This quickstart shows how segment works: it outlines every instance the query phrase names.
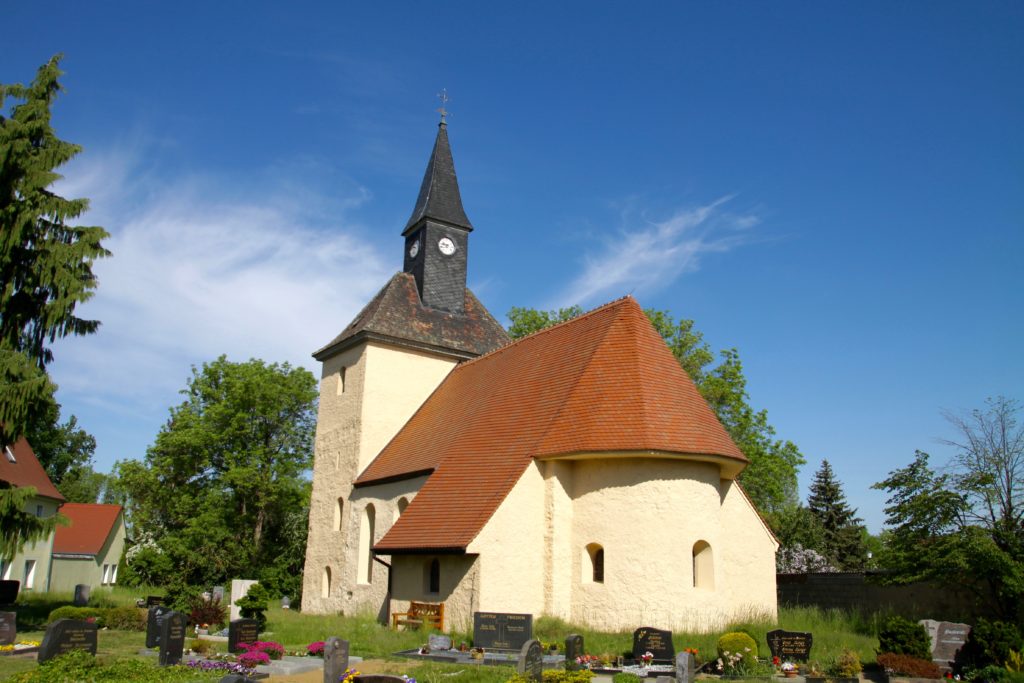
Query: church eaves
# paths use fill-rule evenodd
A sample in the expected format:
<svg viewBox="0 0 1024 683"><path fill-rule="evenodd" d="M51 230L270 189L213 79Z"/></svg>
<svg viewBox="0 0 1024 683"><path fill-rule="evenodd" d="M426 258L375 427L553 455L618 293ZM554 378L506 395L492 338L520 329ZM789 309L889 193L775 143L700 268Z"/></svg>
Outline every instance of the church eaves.
<svg viewBox="0 0 1024 683"><path fill-rule="evenodd" d="M534 459L606 453L651 453L720 463L724 477L733 478L748 462L634 300L629 296L456 367L356 481L357 488L433 472L398 521L373 548L378 552L462 551L471 543Z"/></svg>
<svg viewBox="0 0 1024 683"><path fill-rule="evenodd" d="M427 166L415 207L402 235L405 235L424 220L432 220L472 231L473 227L464 211L447 134L447 125L441 121L432 153Z"/></svg>

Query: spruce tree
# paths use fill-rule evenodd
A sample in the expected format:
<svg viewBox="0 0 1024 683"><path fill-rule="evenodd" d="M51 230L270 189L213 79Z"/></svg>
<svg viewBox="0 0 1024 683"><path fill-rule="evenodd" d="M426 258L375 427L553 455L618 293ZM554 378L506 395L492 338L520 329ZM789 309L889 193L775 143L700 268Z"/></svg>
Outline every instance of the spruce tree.
<svg viewBox="0 0 1024 683"><path fill-rule="evenodd" d="M90 299L97 282L91 268L94 260L110 254L100 243L108 234L101 228L68 225L88 208L88 199L64 199L49 188L62 177L55 171L81 151L80 146L58 139L51 125L51 106L60 88L59 54L41 67L31 85L0 85L0 442L9 443L22 434L36 412L47 408L55 388L44 371L53 358L49 345L61 337L93 333L100 323L74 316L75 305ZM3 115L6 98L17 101L7 116Z"/></svg>
<svg viewBox="0 0 1024 683"><path fill-rule="evenodd" d="M828 460L823 460L811 486L808 501L808 508L820 525L823 535L821 551L838 567L845 570L861 569L865 561L860 518L856 517L856 510L849 507L839 481L835 477Z"/></svg>

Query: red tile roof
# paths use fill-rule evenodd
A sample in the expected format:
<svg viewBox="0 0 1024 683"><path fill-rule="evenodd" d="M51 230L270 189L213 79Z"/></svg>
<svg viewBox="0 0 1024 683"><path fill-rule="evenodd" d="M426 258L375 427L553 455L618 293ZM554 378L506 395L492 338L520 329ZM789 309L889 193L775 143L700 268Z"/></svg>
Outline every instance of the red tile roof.
<svg viewBox="0 0 1024 683"><path fill-rule="evenodd" d="M534 458L592 452L650 451L721 457L737 462L739 468L747 462L633 298L627 297L456 367L357 480L357 487L434 470L415 498L390 531L374 546L376 551L463 549L473 540Z"/></svg>
<svg viewBox="0 0 1024 683"><path fill-rule="evenodd" d="M16 462L11 463L6 454L0 455L0 481L7 482L15 487L31 486L36 488L38 495L62 501L66 500L52 483L26 439L22 437L10 447L15 457Z"/></svg>
<svg viewBox="0 0 1024 683"><path fill-rule="evenodd" d="M123 508L119 505L101 504L67 503L60 508L60 512L71 522L68 526L58 526L54 539L53 552L57 554L75 554L98 555L113 531Z"/></svg>

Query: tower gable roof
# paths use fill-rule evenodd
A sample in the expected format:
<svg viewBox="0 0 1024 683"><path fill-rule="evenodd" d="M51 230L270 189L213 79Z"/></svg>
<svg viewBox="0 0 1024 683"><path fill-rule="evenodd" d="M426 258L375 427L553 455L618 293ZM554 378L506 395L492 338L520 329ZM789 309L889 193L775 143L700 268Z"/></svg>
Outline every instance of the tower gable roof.
<svg viewBox="0 0 1024 683"><path fill-rule="evenodd" d="M427 166L415 207L403 233L407 234L411 229L425 219L431 219L470 231L474 229L464 211L447 134L446 123L440 123L433 150Z"/></svg>
<svg viewBox="0 0 1024 683"><path fill-rule="evenodd" d="M422 305L413 274L400 272L393 277L334 340L313 354L316 359L321 361L365 339L372 339L462 358L474 358L507 344L509 339L505 331L469 289L465 289L464 313L458 314Z"/></svg>
<svg viewBox="0 0 1024 683"><path fill-rule="evenodd" d="M21 437L13 444L9 446L15 457L15 462L11 462L5 455L0 455L0 480L8 483L14 487L23 487L30 486L35 488L38 495L60 501L65 501L64 497L56 488L48 476L29 443L25 438Z"/></svg>
<svg viewBox="0 0 1024 683"><path fill-rule="evenodd" d="M560 325L554 326L456 368L355 482L357 487L433 471L405 512L375 547L379 551L465 549L480 531L534 458L581 453L648 451L731 459L740 467L747 462L633 298L627 297Z"/></svg>

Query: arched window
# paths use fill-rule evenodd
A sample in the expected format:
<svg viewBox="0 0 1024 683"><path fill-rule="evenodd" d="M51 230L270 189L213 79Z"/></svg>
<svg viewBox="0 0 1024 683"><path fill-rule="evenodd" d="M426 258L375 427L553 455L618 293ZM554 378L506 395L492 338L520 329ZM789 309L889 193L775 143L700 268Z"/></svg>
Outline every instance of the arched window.
<svg viewBox="0 0 1024 683"><path fill-rule="evenodd" d="M321 589L322 597L326 598L330 597L331 587L331 570L329 566L325 566L322 578L322 585Z"/></svg>
<svg viewBox="0 0 1024 683"><path fill-rule="evenodd" d="M597 583L604 583L604 550L602 546L596 543L591 543L586 546L586 562L584 562L584 574L583 578L584 582Z"/></svg>
<svg viewBox="0 0 1024 683"><path fill-rule="evenodd" d="M403 496L397 501L396 508L394 516L394 520L396 523L398 519L404 512L408 506L409 502L408 499Z"/></svg>
<svg viewBox="0 0 1024 683"><path fill-rule="evenodd" d="M694 544L693 549L693 585L696 588L707 589L714 589L714 573L712 547L705 541L701 540Z"/></svg>
<svg viewBox="0 0 1024 683"><path fill-rule="evenodd" d="M341 395L345 392L346 372L346 367L341 367L338 372L337 387L337 395Z"/></svg>
<svg viewBox="0 0 1024 683"><path fill-rule="evenodd" d="M429 594L436 594L440 592L440 563L438 558L432 558L424 563L424 591Z"/></svg>
<svg viewBox="0 0 1024 683"><path fill-rule="evenodd" d="M374 540L375 510L373 504L367 504L362 515L360 529L358 576L358 583L367 584L372 583L373 563L371 548Z"/></svg>
<svg viewBox="0 0 1024 683"><path fill-rule="evenodd" d="M344 497L338 497L334 513L334 519L333 528L336 532L341 529L343 508L344 504Z"/></svg>

